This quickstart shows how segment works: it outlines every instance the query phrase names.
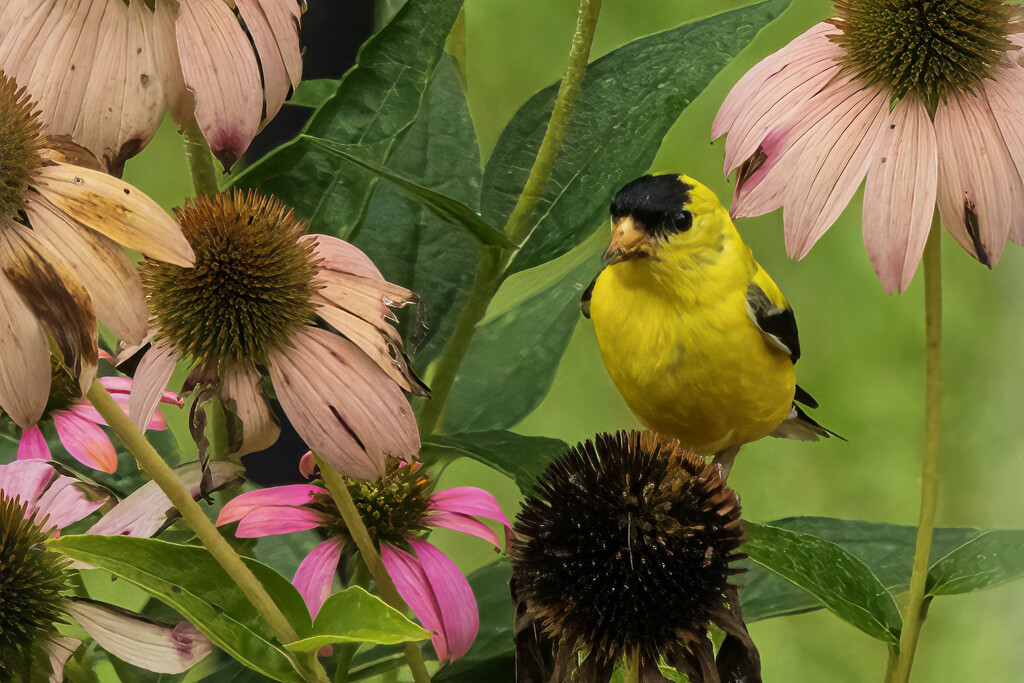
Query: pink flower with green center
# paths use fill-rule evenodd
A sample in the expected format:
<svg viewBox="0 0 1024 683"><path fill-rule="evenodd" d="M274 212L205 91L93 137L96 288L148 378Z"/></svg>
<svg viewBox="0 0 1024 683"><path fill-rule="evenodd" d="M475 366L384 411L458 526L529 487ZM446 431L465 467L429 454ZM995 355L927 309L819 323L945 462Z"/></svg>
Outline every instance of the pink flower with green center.
<svg viewBox="0 0 1024 683"><path fill-rule="evenodd" d="M1024 244L1024 69L1019 62L1024 36L1018 8L992 0L940 0L924 5L886 0L836 1L837 18L818 24L751 69L734 87L719 110L712 131L713 138L729 133L725 143L725 174L738 169L732 211L736 217L756 216L783 207L787 251L792 258L803 258L843 211L864 179L863 232L868 256L887 292L902 291L908 286L921 258L936 206L946 228L965 250L986 266L995 266L1008 238Z"/></svg>
<svg viewBox="0 0 1024 683"><path fill-rule="evenodd" d="M88 467L108 473L115 472L118 464L116 450L106 433L101 429L106 423L89 401L76 395L75 387L63 373L56 374L51 384L50 398L41 420L52 420L61 443L71 456ZM33 459L52 460L52 453L37 423L22 430L17 456L19 460ZM132 379L124 377L109 376L97 378L127 414ZM146 426L148 430L163 430L167 428L166 415L156 410ZM182 406L175 392L164 391L159 398L161 402Z"/></svg>
<svg viewBox="0 0 1024 683"><path fill-rule="evenodd" d="M479 630L479 617L476 602L467 580L451 560L421 535L431 528L447 528L481 538L500 550L499 536L478 517L501 523L510 534L511 525L492 494L475 487L457 487L435 492L431 480L420 472L420 463L406 464L391 460L383 476L374 482L345 478L364 522L379 547L384 564L398 591L425 628L434 632L432 642L440 661L455 660L467 652ZM331 592L331 585L346 546L351 539L330 494L324 486L299 484L275 487L243 493L224 506L217 521L218 526L238 521L237 537L250 538L322 528L329 538L315 547L300 564L293 581L314 617Z"/></svg>

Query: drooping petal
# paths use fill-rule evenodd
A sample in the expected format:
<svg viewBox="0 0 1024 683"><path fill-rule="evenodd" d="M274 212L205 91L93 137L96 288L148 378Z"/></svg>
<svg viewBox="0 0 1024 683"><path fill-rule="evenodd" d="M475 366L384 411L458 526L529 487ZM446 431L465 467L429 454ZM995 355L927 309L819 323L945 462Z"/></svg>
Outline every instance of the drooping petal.
<svg viewBox="0 0 1024 683"><path fill-rule="evenodd" d="M43 644L42 648L47 654L51 665L52 673L49 679L51 683L61 683L64 679L64 667L67 661L80 645L83 641L67 636L60 635L49 642Z"/></svg>
<svg viewBox="0 0 1024 683"><path fill-rule="evenodd" d="M312 451L308 451L300 458L299 467L300 473L307 479L311 479L315 472L317 466L314 455Z"/></svg>
<svg viewBox="0 0 1024 683"><path fill-rule="evenodd" d="M98 381L113 395L121 394L124 395L129 395L131 391L133 380L129 377L111 375L111 376L98 377ZM183 407L183 401L176 392L169 390L164 390L159 402L175 405L179 407Z"/></svg>
<svg viewBox="0 0 1024 683"><path fill-rule="evenodd" d="M409 539L425 576L436 599L441 615L446 642L447 656L438 655L441 662L446 659L455 660L467 653L479 630L479 615L475 598L465 577L454 563L446 555L429 543L416 539Z"/></svg>
<svg viewBox="0 0 1024 683"><path fill-rule="evenodd" d="M166 496L155 482L151 481L140 487L117 504L89 529L87 533L97 535L120 535L144 538L152 537L178 517L178 513ZM209 465L210 486L203 491L201 484L204 475L197 461L175 468L175 473L193 498L239 483L242 479L243 467L227 461L212 461Z"/></svg>
<svg viewBox="0 0 1024 683"><path fill-rule="evenodd" d="M280 434L280 429L267 402L258 386L260 375L251 363L243 361L229 366L224 373L221 395L224 401L234 401L234 412L242 423L243 434L241 448L234 454L240 456L268 448L276 442Z"/></svg>
<svg viewBox="0 0 1024 683"><path fill-rule="evenodd" d="M65 221L66 215L52 207L46 200L31 198L27 204L26 211L33 230L54 247L53 257L76 274L89 294L98 318L105 323L118 338L128 343L140 343L147 332L147 314L145 298L134 264L121 247L108 238L80 225L74 226Z"/></svg>
<svg viewBox="0 0 1024 683"><path fill-rule="evenodd" d="M280 109L288 95L291 85L282 54L272 27L258 0L236 0L236 5L257 50L260 70L263 82L265 115L264 124L275 116Z"/></svg>
<svg viewBox="0 0 1024 683"><path fill-rule="evenodd" d="M335 305L371 322L375 322L383 318L396 319L389 306L401 307L409 303L418 302L418 297L409 290L384 281L322 268L318 276L324 283L319 293L322 297Z"/></svg>
<svg viewBox="0 0 1024 683"><path fill-rule="evenodd" d="M292 87L297 87L301 81L302 73L302 52L299 40L300 26L300 20L303 6L300 0L258 0L273 32L287 70Z"/></svg>
<svg viewBox="0 0 1024 683"><path fill-rule="evenodd" d="M47 518L46 529L62 529L84 518L105 504L107 500L101 499L90 499L82 489L80 483L75 479L65 476L57 476L47 489L39 497L36 502L37 519Z"/></svg>
<svg viewBox="0 0 1024 683"><path fill-rule="evenodd" d="M311 616L315 618L319 610L331 593L331 585L337 570L345 540L340 537L334 536L320 543L302 560L294 576L292 583L303 597Z"/></svg>
<svg viewBox="0 0 1024 683"><path fill-rule="evenodd" d="M50 354L46 337L40 324L30 309L8 280L0 273L0 406L20 427L29 428L41 417L48 399L51 377Z"/></svg>
<svg viewBox="0 0 1024 683"><path fill-rule="evenodd" d="M146 670L159 673L174 674L185 672L215 650L212 642L189 622L184 621L173 627L159 625L115 606L93 601L75 600L69 605L68 612L97 643L107 651L128 663Z"/></svg>
<svg viewBox="0 0 1024 683"><path fill-rule="evenodd" d="M981 93L959 93L940 100L934 116L934 122L938 145L938 206L943 223L956 240L973 256L984 265L991 267L997 263L1009 235L1024 217L1020 208L1024 203L1024 188L988 103Z"/></svg>
<svg viewBox="0 0 1024 683"><path fill-rule="evenodd" d="M357 247L343 240L331 236L320 234L306 234L299 238L299 242L312 242L314 246L314 255L321 260L321 267L339 272L345 272L373 279L384 280L383 276L369 257Z"/></svg>
<svg viewBox="0 0 1024 683"><path fill-rule="evenodd" d="M175 27L179 10L179 0L155 0L154 10L150 37L153 57L167 106L173 121L182 127L194 125L195 100L191 92L185 86L178 50Z"/></svg>
<svg viewBox="0 0 1024 683"><path fill-rule="evenodd" d="M492 494L480 488L468 486L440 490L432 494L430 508L460 514L480 516L500 523L510 530L511 525L497 501Z"/></svg>
<svg viewBox="0 0 1024 683"><path fill-rule="evenodd" d="M34 509L35 502L57 474L53 467L47 462L39 460L16 460L10 463L0 466L0 492L5 497L12 499L17 499L28 506L29 510Z"/></svg>
<svg viewBox="0 0 1024 683"><path fill-rule="evenodd" d="M70 455L86 466L108 473L115 472L118 464L116 452L110 440L100 427L82 418L64 411L58 411L53 414L54 423L61 442Z"/></svg>
<svg viewBox="0 0 1024 683"><path fill-rule="evenodd" d="M155 343L146 353L140 361L133 379L129 401L129 416L137 428L142 429L150 422L155 411L165 393L166 387L174 370L177 360L176 356L172 348L164 346L160 343Z"/></svg>
<svg viewBox="0 0 1024 683"><path fill-rule="evenodd" d="M114 177L85 168L60 164L40 168L35 186L43 197L74 220L122 245L136 250L151 258L190 268L194 262L194 255L177 222L154 201L134 187Z"/></svg>
<svg viewBox="0 0 1024 683"><path fill-rule="evenodd" d="M924 249L935 207L938 168L936 140L931 120L925 105L918 97L911 95L902 99L891 113L875 156L868 171L863 204L863 234L868 255L884 288L890 293L904 291L912 279Z"/></svg>
<svg viewBox="0 0 1024 683"><path fill-rule="evenodd" d="M444 528L472 535L487 541L500 550L500 540L497 534L485 524L467 515L438 511L425 518L425 523L431 526Z"/></svg>
<svg viewBox="0 0 1024 683"><path fill-rule="evenodd" d="M432 642L440 661L446 661L449 657L448 641L445 634L440 608L429 581L419 561L415 556L387 543L381 543L381 556L387 572L404 602L406 602L424 628L433 632Z"/></svg>
<svg viewBox="0 0 1024 683"><path fill-rule="evenodd" d="M254 490L243 493L235 497L224 505L216 522L218 526L238 521L255 510L266 507L299 507L312 501L313 497L317 494L328 495L327 490L319 486L302 484L294 484Z"/></svg>
<svg viewBox="0 0 1024 683"><path fill-rule="evenodd" d="M34 459L51 460L51 453L47 443L38 426L34 425L23 430L18 449L17 458L19 460Z"/></svg>
<svg viewBox="0 0 1024 683"><path fill-rule="evenodd" d="M180 3L176 24L178 51L185 83L196 99L195 118L213 152L227 169L248 147L259 127L263 105L263 88L256 56L247 36L240 26L233 12L223 0L190 0Z"/></svg>
<svg viewBox="0 0 1024 683"><path fill-rule="evenodd" d="M989 105L1009 154L1020 176L1024 181L1024 68L1015 61L1011 61L995 69L991 79L987 79L983 82ZM1011 229L1010 237L1018 244L1024 244L1024 221L1015 221Z"/></svg>
<svg viewBox="0 0 1024 683"><path fill-rule="evenodd" d="M305 508L291 507L261 507L250 512L240 520L236 533L237 538L251 538L290 533L312 529L323 525L327 522L327 518L323 513Z"/></svg>

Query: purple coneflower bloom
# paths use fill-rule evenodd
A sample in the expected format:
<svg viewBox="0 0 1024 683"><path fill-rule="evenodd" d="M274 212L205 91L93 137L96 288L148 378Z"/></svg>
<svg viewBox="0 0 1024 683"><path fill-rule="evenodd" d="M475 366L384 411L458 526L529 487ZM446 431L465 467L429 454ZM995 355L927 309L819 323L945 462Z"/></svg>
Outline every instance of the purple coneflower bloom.
<svg viewBox="0 0 1024 683"><path fill-rule="evenodd" d="M467 580L452 561L418 533L433 527L452 529L484 539L500 550L499 536L476 517L497 521L510 533L511 525L492 494L475 487L458 487L434 492L432 482L419 472L420 463L406 464L391 460L384 475L375 482L348 480L348 487L367 526L379 546L384 564L398 591L425 628L434 632L432 642L440 661L455 660L467 652L480 628L476 602ZM330 536L314 548L300 564L293 581L314 617L331 592L331 585L349 537L329 492L323 486L299 484L275 487L243 493L225 505L217 521L219 525L238 522L236 536L249 538L321 528Z"/></svg>

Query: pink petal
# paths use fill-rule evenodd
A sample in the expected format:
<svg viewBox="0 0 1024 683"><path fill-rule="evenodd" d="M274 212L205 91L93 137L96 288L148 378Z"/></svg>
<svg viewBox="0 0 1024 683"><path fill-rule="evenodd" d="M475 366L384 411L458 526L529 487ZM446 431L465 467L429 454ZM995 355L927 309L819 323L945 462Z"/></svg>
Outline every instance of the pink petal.
<svg viewBox="0 0 1024 683"><path fill-rule="evenodd" d="M235 455L239 456L266 449L276 442L280 434L280 429L276 422L268 404L258 387L260 376L253 365L245 360L229 366L224 373L221 395L224 400L234 402L233 410L242 423L243 431L243 443Z"/></svg>
<svg viewBox="0 0 1024 683"><path fill-rule="evenodd" d="M308 451L300 458L299 467L300 473L307 479L312 479L314 475L317 466L314 455L312 451Z"/></svg>
<svg viewBox="0 0 1024 683"><path fill-rule="evenodd" d="M116 398L118 394L130 395L132 384L132 378L119 376L105 376L97 379ZM163 392L159 402L172 404L182 408L183 402L176 392L169 390Z"/></svg>
<svg viewBox="0 0 1024 683"><path fill-rule="evenodd" d="M213 152L227 169L245 152L259 127L263 105L263 88L256 56L245 32L239 24L231 8L221 0L190 0L180 4L176 25L178 50L185 83L195 96L195 118Z"/></svg>
<svg viewBox="0 0 1024 683"><path fill-rule="evenodd" d="M308 234L298 238L302 242L312 242L314 246L314 255L322 260L321 267L339 272L345 272L360 276L378 280L384 280L383 276L368 256L355 246L345 241L331 236L320 234Z"/></svg>
<svg viewBox="0 0 1024 683"><path fill-rule="evenodd" d="M18 449L17 458L19 460L34 459L51 460L51 453L44 437L36 424L23 430Z"/></svg>
<svg viewBox="0 0 1024 683"><path fill-rule="evenodd" d="M432 642L440 661L446 661L449 657L448 641L445 635L440 608L429 581L418 559L402 550L387 543L381 543L381 555L386 571L394 583L400 595L416 616L424 628L433 632Z"/></svg>
<svg viewBox="0 0 1024 683"><path fill-rule="evenodd" d="M179 5L178 0L156 0L152 20L152 54L156 69L171 118L181 127L194 126L195 99L185 85L178 50L175 25L178 17Z"/></svg>
<svg viewBox="0 0 1024 683"><path fill-rule="evenodd" d="M255 510L266 507L297 507L310 503L316 494L329 495L326 489L315 485L295 484L255 490L242 493L226 503L222 509L216 522L218 526L238 521Z"/></svg>
<svg viewBox="0 0 1024 683"><path fill-rule="evenodd" d="M983 83L991 111L1019 175L1024 179L1024 69L1014 61L1005 64L994 70L991 79L986 79ZM1010 237L1018 244L1024 244L1024 221L1016 221L1011 229Z"/></svg>
<svg viewBox="0 0 1024 683"><path fill-rule="evenodd" d="M177 359L174 350L158 342L153 344L140 361L133 380L129 402L129 415L136 427L141 430L151 421L175 367Z"/></svg>
<svg viewBox="0 0 1024 683"><path fill-rule="evenodd" d="M440 660L456 660L467 652L475 639L479 629L479 616L476 601L466 578L449 558L429 543L411 538L409 540L416 554L425 576L436 599L443 623L443 631L446 642L447 655L438 654Z"/></svg>
<svg viewBox="0 0 1024 683"><path fill-rule="evenodd" d="M37 501L36 506L39 518L47 517L46 529L55 528L60 530L84 518L105 504L105 500L90 500L81 489L77 480L66 476L58 476Z"/></svg>
<svg viewBox="0 0 1024 683"><path fill-rule="evenodd" d="M27 506L30 512L34 510L36 502L47 486L57 475L53 467L47 462L39 460L17 460L5 465L0 465L0 492L5 498L18 499Z"/></svg>
<svg viewBox="0 0 1024 683"><path fill-rule="evenodd" d="M311 616L315 618L319 610L331 593L331 585L337 570L345 540L340 537L334 536L320 543L303 559L296 572L292 582L304 599Z"/></svg>
<svg viewBox="0 0 1024 683"><path fill-rule="evenodd" d="M271 27L286 67L293 88L299 85L302 75L302 57L299 39L299 31L302 8L302 4L296 0L260 0L260 4Z"/></svg>
<svg viewBox="0 0 1024 683"><path fill-rule="evenodd" d="M280 109L288 95L291 86L282 55L272 28L258 0L236 0L236 5L257 49L260 69L262 76L265 101L265 112L264 121L268 121L274 117Z"/></svg>
<svg viewBox="0 0 1024 683"><path fill-rule="evenodd" d="M941 100L935 113L934 122L938 145L939 168L938 177L938 205L943 223L956 240L974 257L990 268L997 263L1010 233L1024 220L1024 186L986 100L981 94L960 93Z"/></svg>
<svg viewBox="0 0 1024 683"><path fill-rule="evenodd" d="M934 129L924 103L917 96L910 95L902 99L890 114L888 125L884 128L876 155L868 171L863 204L863 234L868 255L884 288L890 293L904 291L911 281L924 249L935 207L937 180L937 151Z"/></svg>
<svg viewBox="0 0 1024 683"><path fill-rule="evenodd" d="M372 479L382 474L386 456L407 459L418 453L420 444L414 416L406 398L397 385L352 343L326 330L309 327L291 337L293 348L282 351L272 351L269 360L270 372L278 399L296 430L310 448L334 467L351 476Z"/></svg>
<svg viewBox="0 0 1024 683"><path fill-rule="evenodd" d="M472 515L484 517L500 523L510 530L511 525L494 496L488 492L476 487L465 486L451 488L435 492L431 497L430 508L444 511L468 515Z"/></svg>
<svg viewBox="0 0 1024 683"><path fill-rule="evenodd" d="M472 535L487 541L500 550L500 541L498 535L485 524L469 516L461 514L437 511L427 517L425 521L431 526L444 528Z"/></svg>
<svg viewBox="0 0 1024 683"><path fill-rule="evenodd" d="M6 277L0 274L0 407L17 424L23 428L29 428L39 421L48 400L51 379L50 354L47 339L39 322Z"/></svg>
<svg viewBox="0 0 1024 683"><path fill-rule="evenodd" d="M60 440L70 455L86 466L108 473L115 473L117 466L117 455L109 438L98 426L75 415L62 411L55 411L53 418Z"/></svg>
<svg viewBox="0 0 1024 683"><path fill-rule="evenodd" d="M284 534L312 529L326 524L327 518L324 514L307 508L289 507L261 507L248 513L240 520L236 533L237 538L252 538L270 535Z"/></svg>
<svg viewBox="0 0 1024 683"><path fill-rule="evenodd" d="M385 281L322 268L317 277L324 282L319 294L331 303L360 317L369 322L379 324L382 318L397 320L388 307L401 307L419 300L411 291Z"/></svg>
<svg viewBox="0 0 1024 683"><path fill-rule="evenodd" d="M43 650L47 653L52 669L52 674L50 677L50 683L61 683L64 679L64 667L67 661L76 650L81 645L82 641L67 636L59 635L54 639L42 645Z"/></svg>

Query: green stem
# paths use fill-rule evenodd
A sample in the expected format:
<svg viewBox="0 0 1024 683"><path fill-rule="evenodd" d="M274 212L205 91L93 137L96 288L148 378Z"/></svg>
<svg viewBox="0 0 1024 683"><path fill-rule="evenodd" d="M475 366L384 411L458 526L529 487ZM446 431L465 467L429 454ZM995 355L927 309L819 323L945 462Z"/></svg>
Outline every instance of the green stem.
<svg viewBox="0 0 1024 683"><path fill-rule="evenodd" d="M87 395L88 399L136 459L140 467L161 489L211 554L243 592L255 608L270 626L280 643L290 643L298 639L294 629L263 586L213 524L167 464L114 400L99 381L92 383ZM306 681L324 683L328 681L326 674L312 654L294 660L297 669Z"/></svg>
<svg viewBox="0 0 1024 683"><path fill-rule="evenodd" d="M942 377L941 354L942 331L941 250L941 221L936 211L924 253L926 354L925 403L920 515L909 595L900 641L899 655L893 674L887 679L893 683L908 683L919 636L925 616L925 593L928 576L930 550L936 514L941 443L942 401Z"/></svg>
<svg viewBox="0 0 1024 683"><path fill-rule="evenodd" d="M213 196L219 192L216 169L210 148L198 126L194 123L184 128L186 152L192 176L194 188L197 196Z"/></svg>
<svg viewBox="0 0 1024 683"><path fill-rule="evenodd" d="M375 546L341 475L317 456L317 462L321 476L338 508L340 515L385 603L398 610L404 611L407 607L387 572L380 555ZM429 683L430 677L426 669L420 648L413 643L405 644L404 653L415 683Z"/></svg>
<svg viewBox="0 0 1024 683"><path fill-rule="evenodd" d="M624 677L624 683L639 683L639 657L638 653L625 656Z"/></svg>

